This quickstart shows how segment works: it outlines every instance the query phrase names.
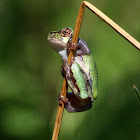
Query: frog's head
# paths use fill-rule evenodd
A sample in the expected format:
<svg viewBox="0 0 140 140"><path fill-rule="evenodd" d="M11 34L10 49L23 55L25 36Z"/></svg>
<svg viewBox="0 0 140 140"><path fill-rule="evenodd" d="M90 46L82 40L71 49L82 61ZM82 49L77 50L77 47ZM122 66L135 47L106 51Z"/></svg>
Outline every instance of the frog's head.
<svg viewBox="0 0 140 140"><path fill-rule="evenodd" d="M72 35L73 32L72 29L68 28L65 28L59 31L54 31L50 32L50 34L48 36L48 42L53 49L59 53L60 52L67 49L66 47L68 46L66 45L68 41Z"/></svg>

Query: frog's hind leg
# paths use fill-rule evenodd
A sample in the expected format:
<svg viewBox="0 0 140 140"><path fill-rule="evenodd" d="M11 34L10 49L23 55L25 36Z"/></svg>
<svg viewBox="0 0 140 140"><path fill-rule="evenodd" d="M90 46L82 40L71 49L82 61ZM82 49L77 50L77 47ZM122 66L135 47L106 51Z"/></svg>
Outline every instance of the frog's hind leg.
<svg viewBox="0 0 140 140"><path fill-rule="evenodd" d="M76 92L78 93L74 92L76 94L80 94L78 95L82 98L80 99L85 99L89 97L88 95L86 83L85 81L87 81L87 79L88 79L86 75L83 71L79 64L77 63L73 63L71 67L71 69L73 73L76 83L78 86L80 92ZM72 88L71 88L72 90L74 89ZM70 84L69 85L70 87Z"/></svg>
<svg viewBox="0 0 140 140"><path fill-rule="evenodd" d="M80 112L85 111L91 109L92 105L91 100L90 98L82 100L78 99L75 95L75 93L74 95L71 91L70 93L67 93L66 97L68 100L68 102L64 102L65 108L69 113Z"/></svg>

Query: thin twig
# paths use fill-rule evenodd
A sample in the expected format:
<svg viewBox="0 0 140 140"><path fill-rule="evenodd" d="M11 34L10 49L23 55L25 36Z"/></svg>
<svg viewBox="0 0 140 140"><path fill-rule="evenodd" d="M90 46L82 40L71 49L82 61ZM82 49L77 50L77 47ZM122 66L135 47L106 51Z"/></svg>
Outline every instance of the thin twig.
<svg viewBox="0 0 140 140"><path fill-rule="evenodd" d="M63 113L64 108L64 104L63 102L61 107L59 104L58 109L58 111L57 112L55 124L53 133L52 140L58 140L59 133L61 125ZM77 18L75 27L74 32L72 39L73 42L76 43L78 42L78 38L80 30L81 24L83 17L84 12L84 8L83 4L82 4L79 11ZM66 91L67 93L66 84L66 79L64 78L62 90L61 95L64 95L62 96L66 97ZM71 51L68 58L68 62L70 65L71 60L74 56L74 52L72 51Z"/></svg>
<svg viewBox="0 0 140 140"><path fill-rule="evenodd" d="M83 17L84 13L85 5L88 8L103 20L115 30L127 40L132 44L138 49L140 50L140 43L130 35L118 25L103 13L98 9L94 6L88 2L87 1L83 1L79 10L79 11L76 22L73 36L72 41L72 42L77 43L78 41L79 34L80 30ZM62 103L61 107L59 104L58 108L55 124L55 125L53 133L52 140L58 140L59 133L62 120L63 113L64 107L64 103ZM66 84L66 79L64 78L62 90L61 95L63 95L65 98L66 96L67 89ZM75 52L71 51L68 58L68 62L70 65L71 59L74 57L74 53Z"/></svg>
<svg viewBox="0 0 140 140"><path fill-rule="evenodd" d="M52 140L58 140L59 133L61 125L62 118L63 114L64 107L64 103L62 101L62 105L58 105L58 108L56 118L54 129L53 133ZM65 98L66 96L67 89L66 86L66 80L64 77L62 92L61 90L61 96L62 94Z"/></svg>

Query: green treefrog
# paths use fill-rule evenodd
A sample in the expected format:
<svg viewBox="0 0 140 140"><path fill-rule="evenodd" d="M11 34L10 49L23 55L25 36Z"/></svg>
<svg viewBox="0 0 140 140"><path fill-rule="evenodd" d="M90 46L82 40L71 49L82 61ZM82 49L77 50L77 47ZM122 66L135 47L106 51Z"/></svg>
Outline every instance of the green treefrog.
<svg viewBox="0 0 140 140"><path fill-rule="evenodd" d="M97 89L97 85L98 81L97 74L96 65L90 50L87 45L83 40L79 38L77 44L72 43L72 36L73 32L71 28L65 28L59 31L52 31L48 36L48 42L53 49L60 54L63 64L61 70L62 75L66 78L67 84L70 88L72 91L72 93L67 93L66 95L66 99L64 99L60 94L59 98L62 102L63 99L65 108L68 112L80 112L85 111L91 109L92 105L92 103L97 97L98 92ZM74 50L74 47L70 47L75 45L76 51L73 62L70 64L68 64L68 56L70 52L70 50Z"/></svg>

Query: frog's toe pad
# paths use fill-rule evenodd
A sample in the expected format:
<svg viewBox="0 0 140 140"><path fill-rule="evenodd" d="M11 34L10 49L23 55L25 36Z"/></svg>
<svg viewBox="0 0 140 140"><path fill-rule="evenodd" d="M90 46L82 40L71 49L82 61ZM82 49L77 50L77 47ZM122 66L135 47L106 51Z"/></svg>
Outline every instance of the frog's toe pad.
<svg viewBox="0 0 140 140"><path fill-rule="evenodd" d="M67 98L62 95L61 94L61 90L58 97L58 101L61 106L62 102L67 103L68 102L68 98Z"/></svg>

